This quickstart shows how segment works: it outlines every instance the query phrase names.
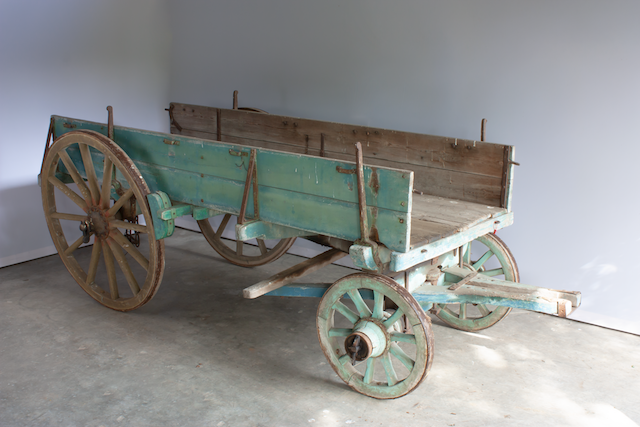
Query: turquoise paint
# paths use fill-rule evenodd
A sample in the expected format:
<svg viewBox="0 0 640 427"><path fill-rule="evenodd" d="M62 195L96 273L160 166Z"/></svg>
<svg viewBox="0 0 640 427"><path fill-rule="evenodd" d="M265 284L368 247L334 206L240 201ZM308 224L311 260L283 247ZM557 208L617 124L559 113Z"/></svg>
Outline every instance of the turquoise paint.
<svg viewBox="0 0 640 427"><path fill-rule="evenodd" d="M472 241L481 236L503 228L513 224L513 212L508 212L501 215L486 220L466 230L430 243L413 248L405 253L395 252L391 254L390 270L395 272L407 270L413 266L451 251Z"/></svg>
<svg viewBox="0 0 640 427"><path fill-rule="evenodd" d="M349 254L355 266L366 270L377 271L378 267L375 261L373 248L371 246L359 245L355 244L349 247Z"/></svg>
<svg viewBox="0 0 640 427"><path fill-rule="evenodd" d="M154 231L156 240L160 240L164 238L169 237L173 234L175 228L174 219L164 220L160 217L160 213L170 207L171 203L168 196L164 193L160 191L146 195L147 197L153 222Z"/></svg>
<svg viewBox="0 0 640 427"><path fill-rule="evenodd" d="M220 211L203 207L196 207L194 206L192 211L192 215L195 220L201 220L217 216L223 213L224 212Z"/></svg>
<svg viewBox="0 0 640 427"><path fill-rule="evenodd" d="M249 156L237 156L238 152L251 152L249 147L182 136L159 133L115 126L114 131L114 140L135 162L142 161L151 164L225 178L245 182ZM289 153L257 148L258 181L261 185L314 195L353 203L357 203L357 187L355 183L355 175L339 173L335 168L354 169L353 163L305 155ZM380 189L376 192L371 186L366 186L367 202L369 206L409 213L412 187L413 172L408 170L373 168L365 166L365 181L370 182L373 169L377 171ZM105 134L105 125L97 123L54 116L57 137L72 130L92 130ZM180 145L165 145L164 141L169 135L171 140L179 141ZM68 126L76 126L71 128L64 127L65 122Z"/></svg>
<svg viewBox="0 0 640 427"><path fill-rule="evenodd" d="M353 169L353 164L322 158L257 149L259 193L261 221L354 241L360 238L359 214L353 174L340 174L335 167ZM165 145L166 134L116 127L114 132L116 141L136 163L151 192L164 191L173 201L235 214L240 212L246 174L246 156L230 155L250 151L245 147L173 135L171 140L180 140L180 145ZM409 213L411 194L412 172L377 168L380 189L377 195L367 186L369 225L377 230L380 242L392 250L406 252L409 247ZM54 116L57 135L76 129L87 129L105 133L105 125ZM248 219L253 217L253 198L249 197L247 208ZM364 168L368 178L373 172L371 168ZM76 127L65 129L64 122Z"/></svg>
<svg viewBox="0 0 640 427"><path fill-rule="evenodd" d="M182 216L191 215L193 210L193 205L186 205L182 204L180 205L175 205L165 209L159 211L158 216L163 220L171 220Z"/></svg>
<svg viewBox="0 0 640 427"><path fill-rule="evenodd" d="M236 236L238 240L247 241L255 238L262 239L281 239L293 237L308 236L313 234L306 231L283 226L262 221L252 221L242 224L236 224Z"/></svg>
<svg viewBox="0 0 640 427"><path fill-rule="evenodd" d="M447 303L462 303L485 304L523 309L550 314L557 314L557 302L546 300L540 297L535 297L529 300L519 300L511 298L499 297L491 297L474 294L457 294L453 291L449 291L447 286L425 286L415 291L412 295L421 305L432 303L436 303L440 304Z"/></svg>

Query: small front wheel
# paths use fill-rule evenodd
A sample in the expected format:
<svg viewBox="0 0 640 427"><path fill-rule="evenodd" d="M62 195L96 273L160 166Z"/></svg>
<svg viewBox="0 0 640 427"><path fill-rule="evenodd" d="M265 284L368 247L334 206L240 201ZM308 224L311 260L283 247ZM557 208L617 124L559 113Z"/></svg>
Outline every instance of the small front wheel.
<svg viewBox="0 0 640 427"><path fill-rule="evenodd" d="M465 254L465 265L483 275L519 283L519 271L514 257L504 242L498 237L493 234L487 234L478 238ZM459 304L438 304L436 316L448 325L460 330L473 332L488 328L498 323L510 313L511 308L502 306L496 306L485 304L478 304L463 303ZM493 262L494 266L489 269L487 267Z"/></svg>
<svg viewBox="0 0 640 427"><path fill-rule="evenodd" d="M408 291L386 276L367 273L358 273L340 279L330 287L320 301L317 316L317 327L320 344L329 362L340 378L353 389L368 396L380 399L390 399L403 396L415 389L427 375L432 363L434 350L434 339L429 318ZM390 300L398 307L394 310L385 310L385 300ZM406 330L400 325L409 325Z"/></svg>

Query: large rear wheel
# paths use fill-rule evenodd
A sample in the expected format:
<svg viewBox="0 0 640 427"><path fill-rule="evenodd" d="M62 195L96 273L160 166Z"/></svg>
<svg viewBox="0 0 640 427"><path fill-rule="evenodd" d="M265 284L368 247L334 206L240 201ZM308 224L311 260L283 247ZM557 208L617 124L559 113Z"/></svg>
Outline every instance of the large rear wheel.
<svg viewBox="0 0 640 427"><path fill-rule="evenodd" d="M149 189L134 163L121 148L105 136L93 131L72 131L61 136L53 143L44 160L41 178L41 187L44 213L53 242L65 266L84 291L101 304L114 310L127 311L140 307L151 299L158 290L164 271L164 241L156 241L147 199ZM91 249L79 248L85 243L92 243ZM138 214L144 219L144 224L137 223Z"/></svg>

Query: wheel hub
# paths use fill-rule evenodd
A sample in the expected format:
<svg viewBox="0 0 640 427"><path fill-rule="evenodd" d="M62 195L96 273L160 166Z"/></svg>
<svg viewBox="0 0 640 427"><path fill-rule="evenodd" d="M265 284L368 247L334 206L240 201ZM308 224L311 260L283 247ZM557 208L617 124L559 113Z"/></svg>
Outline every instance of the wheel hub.
<svg viewBox="0 0 640 427"><path fill-rule="evenodd" d="M87 220L85 222L89 228L88 232L93 232L97 237L104 238L108 237L110 231L109 222L106 217L104 211L101 209L96 207L92 207L88 212ZM83 228L81 224L81 230Z"/></svg>
<svg viewBox="0 0 640 427"><path fill-rule="evenodd" d="M372 357L377 357L381 355L386 351L390 341L388 332L380 322L374 319L363 319L357 323L352 334L346 337L344 344L346 353L350 356L353 366L356 362L360 362Z"/></svg>

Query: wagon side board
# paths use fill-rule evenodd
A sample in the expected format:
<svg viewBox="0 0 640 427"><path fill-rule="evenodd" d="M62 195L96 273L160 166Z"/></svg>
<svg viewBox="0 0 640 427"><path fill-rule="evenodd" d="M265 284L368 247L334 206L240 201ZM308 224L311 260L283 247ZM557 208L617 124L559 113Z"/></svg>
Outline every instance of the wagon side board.
<svg viewBox="0 0 640 427"><path fill-rule="evenodd" d="M414 188L427 194L506 208L510 208L514 151L511 146L471 140L444 137L361 126L258 113L250 111L199 106L179 103L170 103L171 133L223 141L227 142L345 160L349 160L353 157L352 149L354 142L361 142L364 149L364 162L370 165L413 170L415 174Z"/></svg>
<svg viewBox="0 0 640 427"><path fill-rule="evenodd" d="M354 241L361 237L356 177L354 173L344 173L355 168L355 163L299 154L256 148L256 156L260 220L313 233ZM182 203L235 214L240 213L251 147L211 141L189 137L171 135L116 126L114 130L114 140L136 164L152 192L161 191L167 194L173 203ZM395 251L406 252L410 245L410 237L413 172L407 170L367 167L365 171L367 211L370 226L375 239ZM91 122L54 116L56 137L73 130L90 130L105 134L107 125ZM251 219L254 214L253 197L248 197L247 216ZM92 153L97 172L102 170L100 154Z"/></svg>

